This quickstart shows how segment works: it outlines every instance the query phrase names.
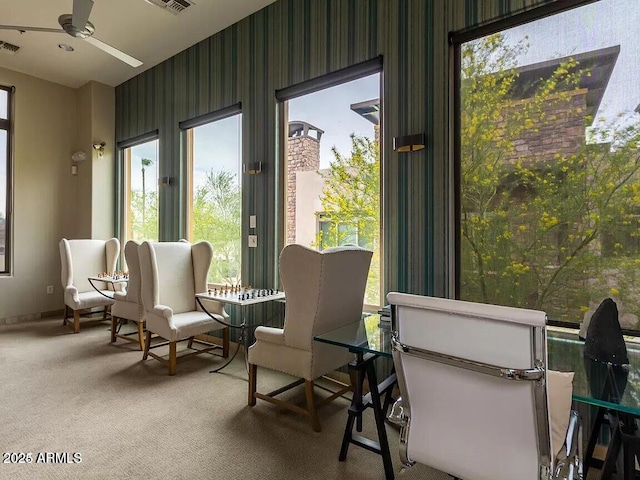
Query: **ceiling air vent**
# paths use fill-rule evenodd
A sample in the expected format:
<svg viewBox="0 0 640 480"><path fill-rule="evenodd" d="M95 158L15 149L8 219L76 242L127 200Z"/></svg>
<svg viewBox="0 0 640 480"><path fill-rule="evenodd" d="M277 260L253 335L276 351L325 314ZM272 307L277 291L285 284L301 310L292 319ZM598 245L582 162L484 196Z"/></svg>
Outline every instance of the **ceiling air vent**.
<svg viewBox="0 0 640 480"><path fill-rule="evenodd" d="M170 13L177 15L186 9L195 4L189 0L146 0L147 2L157 6Z"/></svg>
<svg viewBox="0 0 640 480"><path fill-rule="evenodd" d="M0 52L7 54L11 54L12 55L17 53L20 48L21 47L0 40Z"/></svg>

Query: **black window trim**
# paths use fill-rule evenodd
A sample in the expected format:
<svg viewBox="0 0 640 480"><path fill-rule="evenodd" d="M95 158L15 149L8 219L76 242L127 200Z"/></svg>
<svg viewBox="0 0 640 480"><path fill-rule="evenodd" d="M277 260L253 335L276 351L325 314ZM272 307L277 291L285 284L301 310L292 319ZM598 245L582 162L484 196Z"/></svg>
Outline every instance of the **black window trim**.
<svg viewBox="0 0 640 480"><path fill-rule="evenodd" d="M13 261L13 241L13 153L13 141L14 111L13 98L15 91L15 86L10 86L0 85L0 89L7 92L7 119L0 119L0 129L7 131L6 138L6 196L5 203L6 207L5 218L5 238L4 265L0 265L0 276L10 276L12 273Z"/></svg>

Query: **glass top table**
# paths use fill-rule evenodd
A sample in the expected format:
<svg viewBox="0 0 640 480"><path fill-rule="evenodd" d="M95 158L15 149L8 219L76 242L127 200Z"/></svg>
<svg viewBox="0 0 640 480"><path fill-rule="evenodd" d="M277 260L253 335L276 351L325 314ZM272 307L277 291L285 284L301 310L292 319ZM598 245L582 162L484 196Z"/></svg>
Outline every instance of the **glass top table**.
<svg viewBox="0 0 640 480"><path fill-rule="evenodd" d="M631 414L640 418L640 344L627 340L627 347L630 364L627 368L613 367L609 369L607 365L584 359L583 354L584 341L579 339L577 333L547 330L548 369L575 373L573 384L573 399L579 402L603 407ZM391 337L391 323L379 315L370 315L357 322L314 337L314 340L347 348L354 352L369 353L388 358L392 358ZM603 398L602 393L605 382L610 374L616 392Z"/></svg>
<svg viewBox="0 0 640 480"><path fill-rule="evenodd" d="M360 321L353 323L314 337L314 340L350 349L351 351L358 352L365 354L370 353L383 357L392 358L391 335L391 326L390 317L383 317L378 314L373 314L365 317Z"/></svg>

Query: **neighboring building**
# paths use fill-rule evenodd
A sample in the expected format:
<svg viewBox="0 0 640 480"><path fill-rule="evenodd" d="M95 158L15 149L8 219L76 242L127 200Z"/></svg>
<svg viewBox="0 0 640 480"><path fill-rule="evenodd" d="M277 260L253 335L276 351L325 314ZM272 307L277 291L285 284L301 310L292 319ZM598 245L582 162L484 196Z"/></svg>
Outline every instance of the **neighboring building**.
<svg viewBox="0 0 640 480"><path fill-rule="evenodd" d="M322 215L329 212L323 212L321 199L325 182L323 175L329 169L320 169L320 141L324 131L317 127L302 121L290 121L289 130L287 157L287 179L288 183L287 200L287 243L295 243L310 246L316 241L317 235L322 227ZM368 120L374 125L375 141L379 143L380 139L379 128L379 98L350 105L351 110Z"/></svg>

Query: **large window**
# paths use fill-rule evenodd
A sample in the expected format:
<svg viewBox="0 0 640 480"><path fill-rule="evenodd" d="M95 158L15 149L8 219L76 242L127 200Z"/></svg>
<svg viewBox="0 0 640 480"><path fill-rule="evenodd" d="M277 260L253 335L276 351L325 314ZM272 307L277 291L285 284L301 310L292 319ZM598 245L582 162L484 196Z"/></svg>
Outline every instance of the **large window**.
<svg viewBox="0 0 640 480"><path fill-rule="evenodd" d="M0 274L10 272L10 255L11 239L10 230L12 225L11 218L11 186L12 182L11 167L11 153L10 142L12 137L11 126L12 122L11 115L11 103L12 97L10 88L0 86Z"/></svg>
<svg viewBox="0 0 640 480"><path fill-rule="evenodd" d="M210 122L187 130L190 186L189 191L188 227L189 239L194 242L205 240L212 244L214 255L209 274L209 282L237 285L241 283L241 215L242 209L241 170L241 114L235 115Z"/></svg>
<svg viewBox="0 0 640 480"><path fill-rule="evenodd" d="M124 193L125 199L124 203L123 222L124 232L123 241L134 240L138 242L147 241L158 241L158 222L159 218L158 211L158 147L159 143L157 139L135 145L124 149Z"/></svg>
<svg viewBox="0 0 640 480"><path fill-rule="evenodd" d="M289 96L282 104L287 136L284 150L285 192L285 244L296 243L322 250L329 247L351 243L370 249L374 252L364 302L375 307L381 305L380 261L381 257L380 228L380 73L373 73L319 90Z"/></svg>
<svg viewBox="0 0 640 480"><path fill-rule="evenodd" d="M578 323L607 296L617 301L623 328L637 329L640 312L640 251L638 247L640 200L640 44L636 33L638 16L636 0L602 0L509 29L458 43L458 158L459 178L458 246L459 298L466 300L545 310L551 320Z"/></svg>

